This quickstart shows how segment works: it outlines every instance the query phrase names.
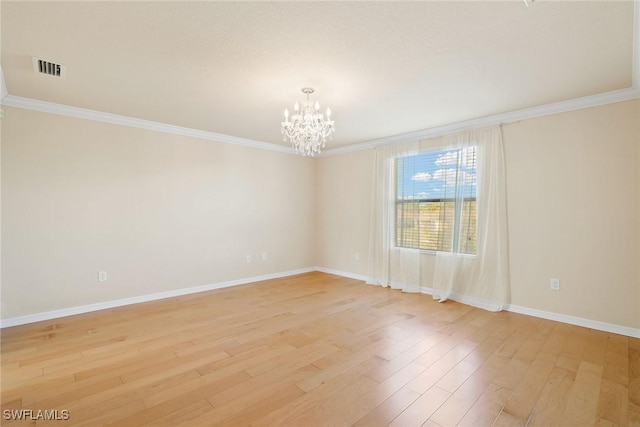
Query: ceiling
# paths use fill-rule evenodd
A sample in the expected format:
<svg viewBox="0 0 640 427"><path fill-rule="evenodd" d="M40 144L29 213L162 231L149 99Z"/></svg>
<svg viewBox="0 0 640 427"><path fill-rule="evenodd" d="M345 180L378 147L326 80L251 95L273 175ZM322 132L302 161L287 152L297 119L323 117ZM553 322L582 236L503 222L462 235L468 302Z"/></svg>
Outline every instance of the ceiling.
<svg viewBox="0 0 640 427"><path fill-rule="evenodd" d="M425 1L351 2L9 2L1 2L2 69L9 94L263 142L283 144L280 131L283 109L304 98L299 89L309 85L317 91L311 98L331 107L337 130L328 149L447 124L632 87L633 27L633 1L601 1L573 2L537 0L528 7L523 0L500 1L440 2ZM34 56L67 65L65 79L35 74L30 57Z"/></svg>

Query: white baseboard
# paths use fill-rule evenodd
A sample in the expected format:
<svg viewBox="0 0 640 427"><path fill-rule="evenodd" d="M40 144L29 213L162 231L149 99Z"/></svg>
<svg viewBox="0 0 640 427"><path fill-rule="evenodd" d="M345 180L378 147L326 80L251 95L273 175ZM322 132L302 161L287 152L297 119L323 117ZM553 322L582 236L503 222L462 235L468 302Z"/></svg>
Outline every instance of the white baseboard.
<svg viewBox="0 0 640 427"><path fill-rule="evenodd" d="M322 267L315 267L315 271L317 271L329 274L338 275L338 276L350 278L358 280L366 281L367 277L363 275L352 273L345 272L328 268Z"/></svg>
<svg viewBox="0 0 640 427"><path fill-rule="evenodd" d="M559 322L622 335L635 338L640 338L640 328L635 328L624 326L562 314L556 313L515 305L510 304L503 307L506 311ZM497 310L495 304L481 299L462 295L452 294L449 299L460 302L464 304L493 311ZM361 275L339 271L322 267L316 267L316 270L332 274L360 280L367 281L367 277ZM425 294L433 295L433 289L429 288L409 288L406 292L419 292ZM392 284L394 289L400 287L399 284Z"/></svg>
<svg viewBox="0 0 640 427"><path fill-rule="evenodd" d="M564 323L588 328L627 336L635 338L640 338L640 329L613 324L599 321L576 317L564 314L555 313L526 307L515 305L510 305L505 308L507 311L560 322Z"/></svg>
<svg viewBox="0 0 640 427"><path fill-rule="evenodd" d="M281 278L316 271L359 280L366 282L368 278L364 275L341 271L323 267L309 267L300 269L215 283L201 286L179 289L98 303L50 311L0 320L0 328L15 326L79 314L168 298L240 285L267 280ZM508 305L503 308L507 311L584 327L640 339L640 329L556 313L515 305ZM472 306L495 311L495 304L476 298L453 294L450 299ZM433 290L429 288L410 288L407 292L417 292L433 295Z"/></svg>
<svg viewBox="0 0 640 427"><path fill-rule="evenodd" d="M224 288L273 279L291 276L316 271L314 267L300 269L294 270L227 281L194 287L185 288L138 296L67 308L17 317L0 320L0 329L8 327L15 326L90 312L119 307L134 304L148 302L173 297Z"/></svg>

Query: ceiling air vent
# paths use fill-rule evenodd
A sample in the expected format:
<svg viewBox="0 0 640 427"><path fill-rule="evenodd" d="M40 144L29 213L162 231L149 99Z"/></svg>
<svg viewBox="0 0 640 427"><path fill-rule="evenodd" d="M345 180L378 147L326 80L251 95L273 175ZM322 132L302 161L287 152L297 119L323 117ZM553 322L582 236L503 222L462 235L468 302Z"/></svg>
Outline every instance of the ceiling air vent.
<svg viewBox="0 0 640 427"><path fill-rule="evenodd" d="M65 78L66 66L61 64L56 63L46 60L34 57L32 57L33 66L36 73L49 75L54 77L61 78Z"/></svg>

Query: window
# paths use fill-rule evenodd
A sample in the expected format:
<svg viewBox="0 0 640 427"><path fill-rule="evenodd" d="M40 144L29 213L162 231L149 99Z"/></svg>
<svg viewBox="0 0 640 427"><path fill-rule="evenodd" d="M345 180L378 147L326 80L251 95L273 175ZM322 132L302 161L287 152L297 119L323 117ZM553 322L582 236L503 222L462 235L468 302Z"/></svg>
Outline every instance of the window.
<svg viewBox="0 0 640 427"><path fill-rule="evenodd" d="M415 249L476 254L477 243L476 238L476 146L458 149L423 153L416 155L396 158L396 246Z"/></svg>

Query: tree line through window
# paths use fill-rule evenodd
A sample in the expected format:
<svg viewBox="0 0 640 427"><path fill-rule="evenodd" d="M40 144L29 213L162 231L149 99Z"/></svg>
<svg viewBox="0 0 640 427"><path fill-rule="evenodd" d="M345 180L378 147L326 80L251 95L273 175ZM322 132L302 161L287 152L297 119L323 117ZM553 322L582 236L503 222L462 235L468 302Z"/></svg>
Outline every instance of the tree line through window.
<svg viewBox="0 0 640 427"><path fill-rule="evenodd" d="M396 227L396 247L426 250L475 254L477 249L476 169L476 146L471 146L459 149L427 152L395 159L396 181L396 205L395 209Z"/></svg>

